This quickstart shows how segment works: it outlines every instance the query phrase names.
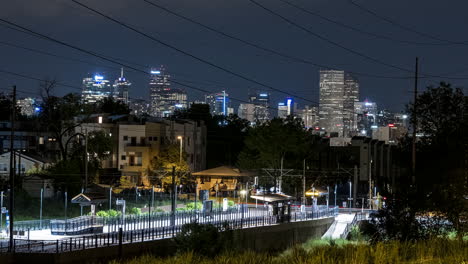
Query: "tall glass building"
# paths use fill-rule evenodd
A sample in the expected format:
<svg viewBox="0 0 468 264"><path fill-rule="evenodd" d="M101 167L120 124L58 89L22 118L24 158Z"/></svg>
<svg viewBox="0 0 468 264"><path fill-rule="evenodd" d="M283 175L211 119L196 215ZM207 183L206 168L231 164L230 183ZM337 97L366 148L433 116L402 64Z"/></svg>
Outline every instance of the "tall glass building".
<svg viewBox="0 0 468 264"><path fill-rule="evenodd" d="M113 96L116 101L121 101L128 105L129 101L129 92L131 85L131 83L124 77L123 73L123 69L122 67L120 78L116 79L113 86L114 88L114 92Z"/></svg>
<svg viewBox="0 0 468 264"><path fill-rule="evenodd" d="M270 97L269 93L263 92L258 92L251 94L249 97L249 102L253 104L254 108L253 117L255 121L261 123L269 120L270 118L269 103L270 105Z"/></svg>
<svg viewBox="0 0 468 264"><path fill-rule="evenodd" d="M183 109L187 108L187 95L185 91L181 89L171 87L170 79L170 75L165 72L165 68L162 66L158 69L151 69L150 76L149 91L150 89L151 116L160 117L168 117L172 115L176 109Z"/></svg>
<svg viewBox="0 0 468 264"><path fill-rule="evenodd" d="M219 93L210 94L205 96L205 103L209 105L210 109L210 113L213 115L228 115L229 113L228 109L230 105L229 95L224 91L223 91Z"/></svg>
<svg viewBox="0 0 468 264"><path fill-rule="evenodd" d="M95 103L106 98L110 97L112 94L112 86L110 82L103 77L105 76L98 74L93 75L95 76L84 78L82 84L82 101L87 104Z"/></svg>
<svg viewBox="0 0 468 264"><path fill-rule="evenodd" d="M337 70L320 70L320 90L319 113L319 123L320 127L326 130L330 136L348 137L355 131L356 127L355 123L354 104L355 102L359 101L359 83L355 78L343 71Z"/></svg>

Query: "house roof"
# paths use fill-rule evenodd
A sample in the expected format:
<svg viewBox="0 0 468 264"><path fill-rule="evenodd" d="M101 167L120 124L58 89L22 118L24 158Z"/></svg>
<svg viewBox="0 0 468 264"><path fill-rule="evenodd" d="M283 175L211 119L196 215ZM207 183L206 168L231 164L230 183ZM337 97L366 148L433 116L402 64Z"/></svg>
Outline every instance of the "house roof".
<svg viewBox="0 0 468 264"><path fill-rule="evenodd" d="M17 151L13 151L15 152L16 160L21 154L21 159L25 159L31 161L31 162L42 163L42 164L47 163L46 161L42 160L41 161L42 157L37 157L35 154L34 157L30 154L21 153ZM5 152L0 155L1 157L5 157L9 158L10 156L10 152Z"/></svg>
<svg viewBox="0 0 468 264"><path fill-rule="evenodd" d="M219 167L193 173L192 174L192 175L197 176L218 176L223 177L221 176L230 177L243 177L254 176L254 173L251 172L241 171L237 168L226 166L221 166Z"/></svg>
<svg viewBox="0 0 468 264"><path fill-rule="evenodd" d="M107 197L104 195L100 193L80 193L71 199L72 204L73 203L77 203L82 205L86 205L97 204L103 203L107 201Z"/></svg>

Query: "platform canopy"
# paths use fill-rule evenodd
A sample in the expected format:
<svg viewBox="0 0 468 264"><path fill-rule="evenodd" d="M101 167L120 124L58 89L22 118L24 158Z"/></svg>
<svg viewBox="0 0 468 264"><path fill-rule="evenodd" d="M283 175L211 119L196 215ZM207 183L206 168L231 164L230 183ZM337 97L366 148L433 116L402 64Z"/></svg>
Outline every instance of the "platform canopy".
<svg viewBox="0 0 468 264"><path fill-rule="evenodd" d="M71 199L71 203L76 203L81 205L82 206L88 206L92 205L101 204L107 202L108 200L106 196L100 193L80 193Z"/></svg>
<svg viewBox="0 0 468 264"><path fill-rule="evenodd" d="M266 202L278 202L285 201L294 200L294 197L284 194L275 193L271 194L264 194L258 193L260 194L252 195L251 194L250 198Z"/></svg>
<svg viewBox="0 0 468 264"><path fill-rule="evenodd" d="M205 176L212 177L246 177L255 176L255 174L251 172L243 171L241 171L237 168L232 167L228 166L222 166L210 169L201 171L194 173L191 174L198 177L207 177Z"/></svg>

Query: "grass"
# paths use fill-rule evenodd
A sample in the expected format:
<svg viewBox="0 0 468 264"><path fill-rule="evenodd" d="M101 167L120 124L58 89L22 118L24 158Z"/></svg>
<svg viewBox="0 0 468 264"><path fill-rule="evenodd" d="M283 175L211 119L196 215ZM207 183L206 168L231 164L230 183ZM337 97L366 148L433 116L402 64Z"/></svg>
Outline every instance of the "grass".
<svg viewBox="0 0 468 264"><path fill-rule="evenodd" d="M238 264L242 263L257 264L278 264L282 263L303 264L307 263L334 264L359 264L364 263L387 264L438 264L442 263L459 264L464 264L468 263L468 241L436 238L424 241L412 242L404 242L394 241L371 244L357 242L335 241L330 246L330 241L324 240L320 240L310 241L301 246L297 246L277 256L261 253L251 251L242 253L230 252L225 253L213 258L209 258L191 253L187 253L173 257L163 258L159 258L147 255L124 261L112 261L111 264L118 264L122 263L131 264L171 264L188 263L213 264L217 263L228 264Z"/></svg>

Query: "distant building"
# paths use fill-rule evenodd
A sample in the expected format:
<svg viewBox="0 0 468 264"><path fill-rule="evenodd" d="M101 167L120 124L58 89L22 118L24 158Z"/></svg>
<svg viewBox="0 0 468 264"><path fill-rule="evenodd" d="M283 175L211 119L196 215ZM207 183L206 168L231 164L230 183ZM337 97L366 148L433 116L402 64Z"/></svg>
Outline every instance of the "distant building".
<svg viewBox="0 0 468 264"><path fill-rule="evenodd" d="M149 87L150 91L151 115L158 117L168 117L172 115L176 109L187 109L187 95L185 91L181 89L171 87L170 75L165 72L165 68L162 66L158 69L152 69L151 71Z"/></svg>
<svg viewBox="0 0 468 264"><path fill-rule="evenodd" d="M399 143L399 140L405 136L407 132L407 128L406 128L402 126L398 126L393 124L389 124L388 126L383 127L379 127L375 129L372 135L372 138L380 141L384 141L386 144L395 145Z"/></svg>
<svg viewBox="0 0 468 264"><path fill-rule="evenodd" d="M356 117L354 110L355 103L359 102L359 83L357 79L351 75L345 72L344 85L344 93L343 98L344 96L343 109L343 122L344 128L343 126L344 137L348 137L355 134L354 132L357 130Z"/></svg>
<svg viewBox="0 0 468 264"><path fill-rule="evenodd" d="M213 115L229 115L228 110L228 109L230 105L229 95L224 91L223 91L219 93L210 94L205 96L205 103L209 105L210 107L210 113Z"/></svg>
<svg viewBox="0 0 468 264"><path fill-rule="evenodd" d="M150 167L152 159L160 152L163 147L169 144L179 144L178 136L182 137L183 150L187 155L187 163L192 171L199 171L205 169L206 163L206 138L207 134L206 127L203 123L189 120L161 120L152 122L140 123L113 121L112 117L108 117L101 123L84 123L75 129L76 132L89 131L103 131L109 134L114 142L112 150L108 159L102 162L101 167L106 170L115 169L118 173L118 177L122 176L127 178L132 184L150 186L151 177L147 173ZM109 181L116 181L115 177Z"/></svg>
<svg viewBox="0 0 468 264"><path fill-rule="evenodd" d="M279 103L278 104L278 111L277 116L280 118L286 118L288 115L288 107L285 102L281 102Z"/></svg>
<svg viewBox="0 0 468 264"><path fill-rule="evenodd" d="M318 108L316 107L305 106L305 108L303 109L298 110L298 117L300 117L304 123L305 128L307 128L307 129L316 127L318 124Z"/></svg>
<svg viewBox="0 0 468 264"><path fill-rule="evenodd" d="M131 111L131 114L138 116L147 115L151 114L150 113L151 107L150 103L146 100L142 99L134 99L132 98L129 102L129 107Z"/></svg>
<svg viewBox="0 0 468 264"><path fill-rule="evenodd" d="M357 127L356 128L360 136L372 136L372 131L378 127L377 120L377 116L378 112L376 103L367 101L362 102L356 102L354 105L354 111L356 115L356 123Z"/></svg>
<svg viewBox="0 0 468 264"><path fill-rule="evenodd" d="M297 111L297 103L295 103L293 98L289 97L285 99L285 102L282 102L278 103L278 117L283 118L285 118L289 116L293 116Z"/></svg>
<svg viewBox="0 0 468 264"><path fill-rule="evenodd" d="M33 157L28 154L24 153L21 151L14 151L15 157L14 161L15 161L16 174L20 173L24 175L27 172L33 169L41 170L45 168L49 165L37 157ZM0 154L0 180L7 180L9 173L9 168L11 152L10 151Z"/></svg>
<svg viewBox="0 0 468 264"><path fill-rule="evenodd" d="M86 104L92 104L104 99L111 97L112 93L112 86L109 81L105 79L103 75L96 74L95 76L89 77L84 78L82 84L82 101Z"/></svg>
<svg viewBox="0 0 468 264"><path fill-rule="evenodd" d="M17 106L20 107L21 114L28 117L31 117L38 114L41 110L41 100L35 98L27 97L28 98L18 99L17 102Z"/></svg>
<svg viewBox="0 0 468 264"><path fill-rule="evenodd" d="M123 67L121 70L121 74L119 78L115 80L113 87L114 87L114 92L113 96L116 101L121 101L128 105L129 101L129 92L131 85L131 83L124 77L123 72Z"/></svg>
<svg viewBox="0 0 468 264"><path fill-rule="evenodd" d="M319 121L320 127L324 128L330 136L348 137L352 134L355 126L354 123L354 102L357 102L359 97L359 83L355 78L343 71L337 70L320 70L320 92L319 115Z"/></svg>
<svg viewBox="0 0 468 264"><path fill-rule="evenodd" d="M255 122L257 122L261 123L270 120L270 97L269 93L265 92L258 92L250 94L249 98L249 102L254 105L254 118Z"/></svg>
<svg viewBox="0 0 468 264"><path fill-rule="evenodd" d="M255 105L250 103L241 103L239 106L238 111L238 115L240 118L248 120L250 123L254 123L255 121Z"/></svg>

